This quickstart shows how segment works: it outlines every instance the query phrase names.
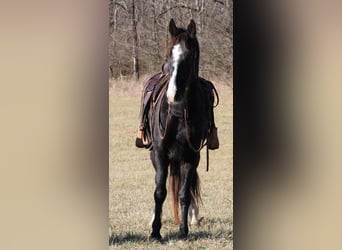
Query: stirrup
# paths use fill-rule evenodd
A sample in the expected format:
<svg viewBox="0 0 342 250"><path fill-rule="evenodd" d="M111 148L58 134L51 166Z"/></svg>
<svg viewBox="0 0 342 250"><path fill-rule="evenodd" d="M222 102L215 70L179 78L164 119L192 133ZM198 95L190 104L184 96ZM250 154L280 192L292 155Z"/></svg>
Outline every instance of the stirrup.
<svg viewBox="0 0 342 250"><path fill-rule="evenodd" d="M151 143L148 138L145 134L144 130L144 126L142 125L141 124L138 131L138 135L137 135L135 143L136 147L141 148L147 148L149 147Z"/></svg>
<svg viewBox="0 0 342 250"><path fill-rule="evenodd" d="M136 136L136 140L135 143L136 147L140 148L144 148L145 147L141 138L137 137Z"/></svg>
<svg viewBox="0 0 342 250"><path fill-rule="evenodd" d="M219 148L219 142L217 133L217 129L216 127L214 128L209 132L207 140L207 144L209 149L214 150Z"/></svg>

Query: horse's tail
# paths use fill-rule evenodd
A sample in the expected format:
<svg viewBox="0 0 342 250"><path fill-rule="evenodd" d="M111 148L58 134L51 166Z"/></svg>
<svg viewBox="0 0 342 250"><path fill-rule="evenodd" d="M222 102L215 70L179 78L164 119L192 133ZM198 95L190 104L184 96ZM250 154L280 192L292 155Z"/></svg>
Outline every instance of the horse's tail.
<svg viewBox="0 0 342 250"><path fill-rule="evenodd" d="M172 194L173 206L174 218L175 224L179 224L180 223L179 216L179 199L180 177L180 169L179 165L175 164L171 164L170 170L169 189L170 189ZM191 200L197 204L202 204L202 201L200 191L200 180L196 169L194 175L194 176L190 186Z"/></svg>
<svg viewBox="0 0 342 250"><path fill-rule="evenodd" d="M179 224L180 223L179 218L179 198L180 178L180 169L179 165L172 163L171 162L170 171L170 175L169 184L172 195L173 202L173 206L174 218L175 224Z"/></svg>

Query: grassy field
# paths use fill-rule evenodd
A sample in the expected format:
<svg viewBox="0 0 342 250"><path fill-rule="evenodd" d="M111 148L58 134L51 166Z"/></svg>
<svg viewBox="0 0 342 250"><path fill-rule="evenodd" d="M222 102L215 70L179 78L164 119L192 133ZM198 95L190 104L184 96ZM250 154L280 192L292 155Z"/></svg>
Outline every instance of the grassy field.
<svg viewBox="0 0 342 250"><path fill-rule="evenodd" d="M232 121L232 111L233 103L232 90L226 85L215 82L220 98L220 105L214 110L220 143L220 149L210 152L210 170L206 173L205 149L201 154L201 160L198 170L201 181L203 206L201 206L199 216L204 217L200 227L191 227L187 241L175 240L178 232L178 226L173 223L171 201L168 196L164 204L161 233L163 238L161 243L151 242L147 239L151 232L149 224L152 214L154 202L153 197L154 187L154 170L149 158L149 151L145 149L139 149L135 147L135 139L139 123L140 95L141 83L115 81L111 83L109 94L110 107L109 122L109 143L110 147L109 176L109 249L233 249L233 171L232 167L233 157L232 132L233 128Z"/></svg>

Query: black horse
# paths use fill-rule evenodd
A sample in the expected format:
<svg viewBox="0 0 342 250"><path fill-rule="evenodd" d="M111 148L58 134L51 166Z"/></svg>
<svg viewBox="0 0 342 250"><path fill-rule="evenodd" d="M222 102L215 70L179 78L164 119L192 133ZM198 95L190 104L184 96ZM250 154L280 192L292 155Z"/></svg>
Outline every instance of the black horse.
<svg viewBox="0 0 342 250"><path fill-rule="evenodd" d="M154 194L155 206L154 210L155 214L152 227L151 239L161 239L160 228L161 230L161 220L162 206L167 194L166 183L168 172L168 168L170 165L170 185L173 196L174 206L175 220L178 221L178 212L179 200L181 207L181 217L179 237L186 238L189 230L188 225L188 214L189 206L192 200L200 201L199 178L196 170L200 160L200 151L204 145L208 136L209 122L209 116L208 112L210 103L208 99L208 94L200 82L198 73L199 69L199 44L196 37L196 25L192 19L186 29L178 28L172 18L169 25L169 30L171 37L168 49L169 81L164 92L156 99L154 108L149 111L148 117L150 122L152 139L151 160L156 171L155 180L156 186Z"/></svg>

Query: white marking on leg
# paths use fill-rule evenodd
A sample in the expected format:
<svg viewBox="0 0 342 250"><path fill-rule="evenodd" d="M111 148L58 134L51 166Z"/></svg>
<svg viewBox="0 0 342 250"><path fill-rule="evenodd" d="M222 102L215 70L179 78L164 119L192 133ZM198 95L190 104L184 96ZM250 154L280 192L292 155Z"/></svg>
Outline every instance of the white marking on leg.
<svg viewBox="0 0 342 250"><path fill-rule="evenodd" d="M186 51L181 48L183 47L179 44L178 44L174 46L172 50L172 58L173 64L172 62L173 70L172 75L171 75L167 91L167 96L169 103L173 103L176 93L177 90L176 79L178 68L179 63L184 59L184 55Z"/></svg>
<svg viewBox="0 0 342 250"><path fill-rule="evenodd" d="M199 213L199 209L197 204L193 199L190 204L189 209L190 225L193 225L200 226L200 222L202 221L203 217L199 219L198 217Z"/></svg>
<svg viewBox="0 0 342 250"><path fill-rule="evenodd" d="M155 213L153 212L152 218L149 224L149 226L152 226L155 216Z"/></svg>
<svg viewBox="0 0 342 250"><path fill-rule="evenodd" d="M189 208L190 224L193 225L198 224L198 208L196 204L192 201Z"/></svg>
<svg viewBox="0 0 342 250"><path fill-rule="evenodd" d="M153 222L155 218L155 213L153 210L152 218L149 224L149 226L152 226ZM161 211L160 220L162 217L162 213Z"/></svg>

